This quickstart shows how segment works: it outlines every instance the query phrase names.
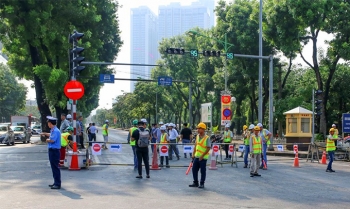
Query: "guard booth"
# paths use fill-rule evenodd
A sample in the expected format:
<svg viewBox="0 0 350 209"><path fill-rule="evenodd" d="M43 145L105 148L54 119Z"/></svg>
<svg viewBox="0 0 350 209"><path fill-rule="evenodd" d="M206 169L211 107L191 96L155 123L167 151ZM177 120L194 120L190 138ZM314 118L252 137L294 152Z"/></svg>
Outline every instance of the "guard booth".
<svg viewBox="0 0 350 209"><path fill-rule="evenodd" d="M312 111L310 111L302 107L297 107L293 109L283 113L286 117L286 134L285 132L286 143L309 143L311 142L312 134ZM308 144L304 144L306 145L298 145L299 150L302 151L307 151L308 149ZM293 150L293 145L287 145L287 149L289 150Z"/></svg>

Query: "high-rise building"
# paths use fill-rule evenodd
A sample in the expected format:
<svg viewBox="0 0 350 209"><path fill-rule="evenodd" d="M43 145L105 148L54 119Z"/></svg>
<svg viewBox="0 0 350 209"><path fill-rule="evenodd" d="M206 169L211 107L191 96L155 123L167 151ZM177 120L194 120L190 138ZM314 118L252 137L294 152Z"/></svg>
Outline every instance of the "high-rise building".
<svg viewBox="0 0 350 209"><path fill-rule="evenodd" d="M130 57L131 63L136 64L155 64L158 57L157 31L156 15L146 6L142 6L140 7L131 9L131 32L130 34L131 38L130 53ZM144 78L150 78L151 72L152 67L142 66L131 66L130 74L131 79ZM132 92L134 90L136 82L135 81L131 81L130 91Z"/></svg>

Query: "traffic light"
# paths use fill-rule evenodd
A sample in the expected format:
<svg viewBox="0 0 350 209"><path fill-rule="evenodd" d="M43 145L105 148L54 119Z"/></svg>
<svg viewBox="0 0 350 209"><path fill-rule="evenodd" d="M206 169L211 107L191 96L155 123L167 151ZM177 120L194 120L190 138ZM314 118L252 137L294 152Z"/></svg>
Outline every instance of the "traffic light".
<svg viewBox="0 0 350 209"><path fill-rule="evenodd" d="M191 49L190 52L190 56L196 58L198 57L198 50L196 49Z"/></svg>
<svg viewBox="0 0 350 209"><path fill-rule="evenodd" d="M176 48L167 48L166 51L167 54L183 55L185 54L185 50L184 49Z"/></svg>
<svg viewBox="0 0 350 209"><path fill-rule="evenodd" d="M315 98L314 104L315 106L315 115L318 116L322 115L322 100L318 100L317 98L323 93L321 90L317 90L314 92Z"/></svg>
<svg viewBox="0 0 350 209"><path fill-rule="evenodd" d="M232 60L234 57L234 53L230 52L227 52L226 55L226 59L228 59Z"/></svg>
<svg viewBox="0 0 350 209"><path fill-rule="evenodd" d="M80 33L76 31L74 31L72 35L70 37L70 43L74 44L73 45L73 49L71 51L71 62L70 60L71 65L71 69L73 78L75 78L75 75L79 75L79 71L80 72L85 69L85 66L80 66L80 63L84 61L85 59L85 57L79 56L84 50L84 48L77 46L78 42L84 35L84 33Z"/></svg>
<svg viewBox="0 0 350 209"><path fill-rule="evenodd" d="M221 56L221 52L219 51L213 51L205 50L202 52L203 56L207 56L220 57Z"/></svg>

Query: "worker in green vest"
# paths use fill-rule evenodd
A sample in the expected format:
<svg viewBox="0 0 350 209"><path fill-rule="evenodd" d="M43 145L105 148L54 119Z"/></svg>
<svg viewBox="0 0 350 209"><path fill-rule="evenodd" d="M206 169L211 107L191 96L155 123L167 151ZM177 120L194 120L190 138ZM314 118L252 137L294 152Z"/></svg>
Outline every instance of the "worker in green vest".
<svg viewBox="0 0 350 209"><path fill-rule="evenodd" d="M250 152L250 136L253 134L253 130L255 126L254 124L251 124L243 134L244 140L244 146L245 144L244 153L244 168L247 168L248 166L248 156ZM244 126L243 129L245 128Z"/></svg>
<svg viewBox="0 0 350 209"><path fill-rule="evenodd" d="M327 167L326 172L335 172L332 168L332 164L334 160L334 154L336 149L335 145L335 141L338 140L338 136L335 133L335 129L333 128L332 127L329 131L329 135L327 136L326 143L326 150L328 153L329 158L329 162Z"/></svg>
<svg viewBox="0 0 350 209"><path fill-rule="evenodd" d="M136 154L136 150L135 145L136 141L132 141L130 140L133 132L139 128L137 128L138 122L138 121L136 118L134 121L133 119L132 125L133 123L133 127L130 128L129 131L127 139L128 143L130 143L130 145L132 149L134 157L134 169L135 171L138 167L138 162Z"/></svg>
<svg viewBox="0 0 350 209"><path fill-rule="evenodd" d="M226 153L226 158L223 160L230 160L231 158L231 154L230 156L228 152L229 150L229 143L231 143L233 139L233 134L231 130L229 130L230 126L229 124L226 124L224 133L224 137L223 142L228 144L226 145L224 145L225 155Z"/></svg>
<svg viewBox="0 0 350 209"><path fill-rule="evenodd" d="M105 120L105 123L102 127L102 133L104 140L104 149L108 149L106 143L107 145L108 139L108 135L109 131L108 133L109 121L107 120Z"/></svg>
<svg viewBox="0 0 350 209"><path fill-rule="evenodd" d="M72 149L72 145L71 143L73 140L72 135L74 130L73 127L69 127L64 130L68 131L61 134L61 141L60 158L60 163L59 163L61 167L64 166L64 162L66 154L66 149Z"/></svg>
<svg viewBox="0 0 350 209"><path fill-rule="evenodd" d="M254 134L251 135L250 140L250 146L251 162L250 173L250 177L258 176L262 176L258 173L262 151L262 138L259 132L260 132L260 128L259 126L255 126L254 129Z"/></svg>

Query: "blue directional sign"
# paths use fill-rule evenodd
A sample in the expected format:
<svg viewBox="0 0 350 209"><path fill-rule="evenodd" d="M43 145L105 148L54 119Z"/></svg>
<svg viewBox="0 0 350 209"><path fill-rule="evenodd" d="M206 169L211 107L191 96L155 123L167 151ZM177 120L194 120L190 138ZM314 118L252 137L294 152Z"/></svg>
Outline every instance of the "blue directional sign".
<svg viewBox="0 0 350 209"><path fill-rule="evenodd" d="M342 132L345 133L350 133L350 113L343 113L342 120Z"/></svg>
<svg viewBox="0 0 350 209"><path fill-rule="evenodd" d="M100 74L99 79L101 83L114 83L114 75L110 74Z"/></svg>
<svg viewBox="0 0 350 209"><path fill-rule="evenodd" d="M166 76L159 76L158 79L158 85L161 86L172 86L172 77Z"/></svg>
<svg viewBox="0 0 350 209"><path fill-rule="evenodd" d="M120 144L110 144L110 151L115 152L121 152L122 148L122 145Z"/></svg>

